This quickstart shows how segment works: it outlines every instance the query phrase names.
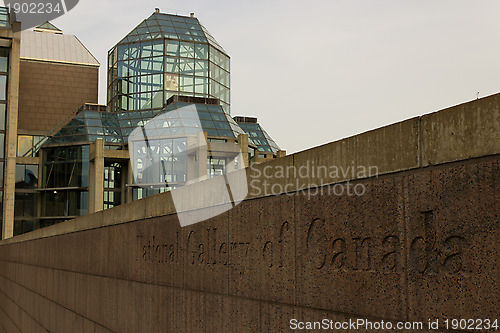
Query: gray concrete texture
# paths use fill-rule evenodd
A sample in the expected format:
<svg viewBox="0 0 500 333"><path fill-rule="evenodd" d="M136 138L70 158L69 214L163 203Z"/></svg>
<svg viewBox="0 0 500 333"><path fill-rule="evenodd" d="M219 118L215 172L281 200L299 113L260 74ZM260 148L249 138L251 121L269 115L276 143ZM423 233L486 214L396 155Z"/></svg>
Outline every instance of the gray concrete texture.
<svg viewBox="0 0 500 333"><path fill-rule="evenodd" d="M306 191L300 188L309 186L305 178L288 194L251 196L232 210L203 222L181 228L175 215L170 194L158 195L0 242L0 332L272 332L289 331L289 320L313 321L327 318L338 321L365 318L375 321L422 321L426 325L429 319L498 318L498 252L500 173L498 132L499 94L403 122L259 165L260 171L267 166L305 165L310 157L319 165L352 165L352 160L371 165L380 164L378 177L332 177L331 183L346 186L348 180L364 189L364 195L334 194L328 179L317 178L326 185ZM466 140L451 140L456 134L470 137ZM209 185L208 181L196 185L202 190ZM246 169L249 176L258 169Z"/></svg>

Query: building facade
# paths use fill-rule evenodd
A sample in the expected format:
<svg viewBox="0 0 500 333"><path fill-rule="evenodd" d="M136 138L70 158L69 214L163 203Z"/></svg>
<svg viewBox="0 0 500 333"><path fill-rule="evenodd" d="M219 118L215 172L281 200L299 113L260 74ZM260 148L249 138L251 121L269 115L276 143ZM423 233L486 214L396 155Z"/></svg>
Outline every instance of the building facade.
<svg viewBox="0 0 500 333"><path fill-rule="evenodd" d="M6 127L0 134L6 137L0 168L4 166L6 176L3 185L2 237L6 238L169 190L193 182L221 175L237 168L279 157L285 154L252 117L230 117L230 57L194 15L186 16L163 14L157 10L108 51L107 105L97 105L99 63L75 36L64 35L61 30L47 22L31 31L14 34L12 16L3 29L6 35L19 38L0 54L7 54L8 70L0 73L9 79L5 85L6 97L0 103L6 107ZM158 164L150 164L152 150L156 153ZM19 94L11 84L17 85Z"/></svg>
<svg viewBox="0 0 500 333"><path fill-rule="evenodd" d="M98 87L99 63L80 41L76 36L63 34L61 30L47 22L31 31L27 30L21 32L20 70L19 88L17 142L17 159L15 185L14 234L25 232L50 224L51 220L47 222L43 213L45 209L44 203L49 192L43 190L48 186L38 181L42 179L39 148L46 138L51 136L58 127L66 122L68 117L84 103L98 103Z"/></svg>

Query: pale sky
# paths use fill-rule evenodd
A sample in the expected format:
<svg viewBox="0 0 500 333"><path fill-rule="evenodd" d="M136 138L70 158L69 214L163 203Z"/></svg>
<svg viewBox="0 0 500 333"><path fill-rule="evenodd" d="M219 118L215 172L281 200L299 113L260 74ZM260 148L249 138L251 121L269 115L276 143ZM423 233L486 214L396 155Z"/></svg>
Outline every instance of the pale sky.
<svg viewBox="0 0 500 333"><path fill-rule="evenodd" d="M188 15L192 11L231 56L231 115L255 116L282 149L292 153L467 101L492 94L500 91L500 0L421 0L417 1L385 0L275 1L271 0L235 1L212 0L132 1L81 0L73 10L51 22L68 34L75 34L101 63L100 88L100 103L106 104L106 52L159 6L161 12Z"/></svg>

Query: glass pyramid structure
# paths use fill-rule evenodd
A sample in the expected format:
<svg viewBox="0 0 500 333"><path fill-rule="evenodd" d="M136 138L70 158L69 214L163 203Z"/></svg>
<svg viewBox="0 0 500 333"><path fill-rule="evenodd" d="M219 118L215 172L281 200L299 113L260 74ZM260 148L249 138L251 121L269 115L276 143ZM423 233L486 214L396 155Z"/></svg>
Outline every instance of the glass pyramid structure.
<svg viewBox="0 0 500 333"><path fill-rule="evenodd" d="M197 18L180 16L176 15L160 13L155 13L140 24L117 44L120 44L166 38L167 39L173 39L183 41L198 42L207 43L225 53L224 49L222 47L208 31L203 25L201 25Z"/></svg>
<svg viewBox="0 0 500 333"><path fill-rule="evenodd" d="M47 21L42 24L36 27L35 30L36 32L36 29L46 30L50 30L56 32L61 32L62 34L62 30L61 30L54 25L48 21Z"/></svg>
<svg viewBox="0 0 500 333"><path fill-rule="evenodd" d="M86 143L101 139L108 143L125 144L132 131L138 127L144 126L153 118L163 113L176 114L176 110L193 104L197 113L192 115L194 119L198 118L203 130L209 137L232 138L237 138L239 134L245 134L244 130L224 111L220 105L212 104L180 102L172 99L165 109L159 110L114 112L87 110L82 108L54 135L44 145L67 143ZM182 134L191 127L188 119L180 119L177 123L162 124L158 126L158 135Z"/></svg>
<svg viewBox="0 0 500 333"><path fill-rule="evenodd" d="M258 147L258 152L266 152L276 154L280 149L276 143L262 127L258 122L256 118L242 117L234 117L234 118L238 124L245 133L248 134L249 139Z"/></svg>
<svg viewBox="0 0 500 333"><path fill-rule="evenodd" d="M201 23L194 17L187 17L155 12L124 37L120 42L108 52L108 98L107 103L109 110L114 112L159 109L166 107L166 101L173 95L207 98L215 98L219 100L225 112L230 113L230 58L222 47Z"/></svg>

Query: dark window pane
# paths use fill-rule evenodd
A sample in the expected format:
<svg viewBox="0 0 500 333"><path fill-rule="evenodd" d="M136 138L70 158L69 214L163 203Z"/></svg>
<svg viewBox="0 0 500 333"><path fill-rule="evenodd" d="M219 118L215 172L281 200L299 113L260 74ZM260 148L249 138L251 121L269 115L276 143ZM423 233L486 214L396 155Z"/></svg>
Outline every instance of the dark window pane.
<svg viewBox="0 0 500 333"><path fill-rule="evenodd" d="M6 100L7 92L7 76L3 75L0 75L0 100L4 101Z"/></svg>
<svg viewBox="0 0 500 333"><path fill-rule="evenodd" d="M6 104L0 104L0 130L5 130L5 126L6 108Z"/></svg>
<svg viewBox="0 0 500 333"><path fill-rule="evenodd" d="M7 48L0 48L0 72L8 72L8 63L9 49Z"/></svg>
<svg viewBox="0 0 500 333"><path fill-rule="evenodd" d="M4 140L5 134L1 133L0 134L0 158L4 158Z"/></svg>

